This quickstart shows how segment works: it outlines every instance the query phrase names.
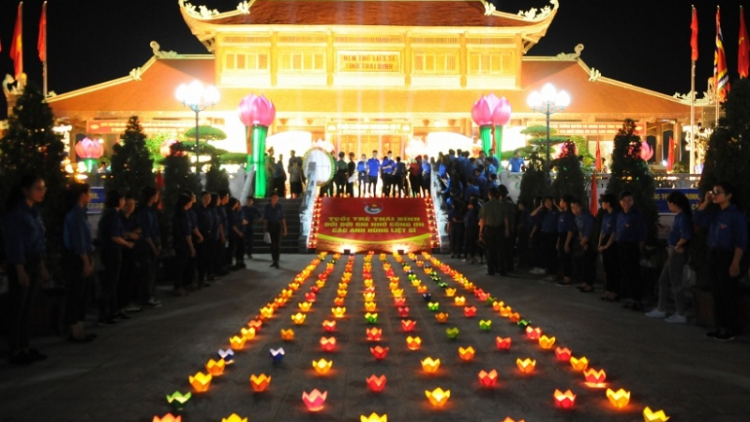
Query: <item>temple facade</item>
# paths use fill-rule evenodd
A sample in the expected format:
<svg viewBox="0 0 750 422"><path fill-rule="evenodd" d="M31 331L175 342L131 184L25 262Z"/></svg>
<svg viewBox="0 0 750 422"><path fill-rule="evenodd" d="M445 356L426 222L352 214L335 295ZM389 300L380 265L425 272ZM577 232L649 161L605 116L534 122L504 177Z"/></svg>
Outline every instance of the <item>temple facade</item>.
<svg viewBox="0 0 750 422"><path fill-rule="evenodd" d="M524 146L523 128L545 123L545 116L532 110L525 102L529 94L549 82L571 94L571 105L551 117L551 124L560 134L585 136L590 143L600 142L606 158L613 138L625 117L638 121L641 134L655 146L655 161L665 158L669 136L682 140L682 126L690 123L690 106L683 100L607 78L581 61L582 45L571 45L572 52L550 57L537 57L526 54L545 34L560 8L557 0L542 8L516 14L501 12L484 0L365 0L254 0L241 2L235 10L223 13L179 0L179 11L192 32L208 51L203 55L187 55L161 50L157 42L151 44L155 56L122 78L60 95L48 100L59 120L71 127L70 142L85 136L104 139L107 146L117 141L129 116L139 115L147 133L180 133L196 124L193 112L174 99L177 86L197 80L218 87L222 100L200 114L201 122L222 128L229 136L221 148L239 152L245 151L245 131L235 111L242 97L252 93L264 95L276 105L277 117L270 129L268 143L278 154L293 149L302 152L317 142L336 150L370 155L373 149L406 157L453 148L470 148L479 132L470 115L473 103L489 92L508 98L513 108L512 121L506 126L502 149L506 151Z"/></svg>

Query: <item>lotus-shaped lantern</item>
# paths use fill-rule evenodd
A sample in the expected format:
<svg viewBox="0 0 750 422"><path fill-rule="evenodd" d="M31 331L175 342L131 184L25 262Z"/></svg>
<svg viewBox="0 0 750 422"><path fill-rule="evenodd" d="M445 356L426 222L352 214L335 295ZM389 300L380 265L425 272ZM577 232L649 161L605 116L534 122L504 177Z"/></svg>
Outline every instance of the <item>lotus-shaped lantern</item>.
<svg viewBox="0 0 750 422"><path fill-rule="evenodd" d="M335 331L336 327L336 321L334 320L324 320L322 324L323 328L326 332L331 332Z"/></svg>
<svg viewBox="0 0 750 422"><path fill-rule="evenodd" d="M370 349L371 353L376 360L382 360L386 358L389 350L388 346L384 348L380 346L375 346L377 347L371 347Z"/></svg>
<svg viewBox="0 0 750 422"><path fill-rule="evenodd" d="M439 309L439 303L437 302L429 302L428 305L428 309L433 312L437 312Z"/></svg>
<svg viewBox="0 0 750 422"><path fill-rule="evenodd" d="M644 422L666 422L670 417L665 414L664 410L659 410L655 412L653 411L648 406L643 410Z"/></svg>
<svg viewBox="0 0 750 422"><path fill-rule="evenodd" d="M586 385L593 388L602 388L605 386L606 376L606 372L603 370L598 370L598 371L593 368L590 368L583 371L585 379Z"/></svg>
<svg viewBox="0 0 750 422"><path fill-rule="evenodd" d="M509 337L505 338L500 337L496 337L496 346L498 350L506 350L510 349L512 341L513 340Z"/></svg>
<svg viewBox="0 0 750 422"><path fill-rule="evenodd" d="M321 349L326 352L331 352L335 350L337 341L336 338L332 337L321 337L320 342Z"/></svg>
<svg viewBox="0 0 750 422"><path fill-rule="evenodd" d="M176 412L180 412L184 410L185 407L191 398L193 393L188 392L184 394L178 391L176 391L170 395L166 396L167 401L172 407Z"/></svg>
<svg viewBox="0 0 750 422"><path fill-rule="evenodd" d="M412 332L416 325L416 321L410 320L403 320L401 321L402 329L404 332Z"/></svg>
<svg viewBox="0 0 750 422"><path fill-rule="evenodd" d="M237 350L242 350L244 347L246 342L246 338L243 336L234 336L229 339L229 341L232 348L232 349Z"/></svg>
<svg viewBox="0 0 750 422"><path fill-rule="evenodd" d="M280 331L281 339L285 341L293 341L295 336L293 329L289 328L291 329L281 329Z"/></svg>
<svg viewBox="0 0 750 422"><path fill-rule="evenodd" d="M228 365L233 363L234 355L234 351L230 348L229 348L225 350L223 349L219 349L218 352L218 357L225 361L225 365L226 363Z"/></svg>
<svg viewBox="0 0 750 422"><path fill-rule="evenodd" d="M248 418L243 418L234 412L233 414L226 418L222 418L222 422L248 422Z"/></svg>
<svg viewBox="0 0 750 422"><path fill-rule="evenodd" d="M263 95L257 96L254 94L250 94L242 99L239 105L238 109L240 120L244 125L249 127L256 126L270 126L274 120L276 112L275 107L272 102L267 99Z"/></svg>
<svg viewBox="0 0 750 422"><path fill-rule="evenodd" d="M407 307L399 307L397 310L400 317L405 318L409 316L409 308Z"/></svg>
<svg viewBox="0 0 750 422"><path fill-rule="evenodd" d="M320 375L324 375L328 373L332 366L333 362L322 358L321 359L312 361L312 365L316 373Z"/></svg>
<svg viewBox="0 0 750 422"><path fill-rule="evenodd" d="M214 377L221 376L224 372L226 362L222 359L217 360L211 359L206 363L206 369L208 373Z"/></svg>
<svg viewBox="0 0 750 422"><path fill-rule="evenodd" d="M343 306L345 302L345 298L343 297L337 297L335 298L334 299L334 305L337 307L341 307Z"/></svg>
<svg viewBox="0 0 750 422"><path fill-rule="evenodd" d="M241 328L240 331L241 336L245 338L245 340L252 340L256 335L256 331L253 327L250 327L246 328Z"/></svg>
<svg viewBox="0 0 750 422"><path fill-rule="evenodd" d="M445 291L446 296L449 297L454 297L456 292L456 289L454 288L446 288Z"/></svg>
<svg viewBox="0 0 750 422"><path fill-rule="evenodd" d="M421 360L421 363L423 371L427 373L436 373L440 366L440 359L432 359L431 357L427 357L426 359Z"/></svg>
<svg viewBox="0 0 750 422"><path fill-rule="evenodd" d="M161 417L157 416L153 416L152 422L182 422L181 416L179 415L176 416L171 414L172 413L168 413Z"/></svg>
<svg viewBox="0 0 750 422"><path fill-rule="evenodd" d="M497 382L498 378L498 374L496 370L492 369L491 371L487 372L485 370L481 370L478 374L479 381L481 386L488 388L495 386Z"/></svg>
<svg viewBox="0 0 750 422"><path fill-rule="evenodd" d="M365 302L364 306L366 312L375 312L377 308L376 303L374 302Z"/></svg>
<svg viewBox="0 0 750 422"><path fill-rule="evenodd" d="M382 329L374 327L372 328L367 328L366 330L366 334L369 341L380 341L380 340L382 336Z"/></svg>
<svg viewBox="0 0 750 422"><path fill-rule="evenodd" d="M382 392L386 385L387 380L385 374L378 377L372 374L369 378L365 378L369 389L373 392Z"/></svg>
<svg viewBox="0 0 750 422"><path fill-rule="evenodd" d="M574 357L571 356L570 360L569 360L572 367L575 371L583 372L588 366L589 362L587 358L585 357L578 358Z"/></svg>
<svg viewBox="0 0 750 422"><path fill-rule="evenodd" d="M306 319L306 314L301 313L297 313L291 316L291 320L297 325L303 325Z"/></svg>
<svg viewBox="0 0 750 422"><path fill-rule="evenodd" d="M447 320L449 316L449 314L444 312L442 312L435 314L435 316L436 320L440 323L445 323Z"/></svg>
<svg viewBox="0 0 750 422"><path fill-rule="evenodd" d="M519 358L516 362L518 367L521 372L525 374L529 374L533 373L535 368L536 362L536 360L532 360L528 358L527 358L523 360Z"/></svg>
<svg viewBox="0 0 750 422"><path fill-rule="evenodd" d="M475 349L471 346L466 347L468 348L459 347L458 350L459 356L462 360L466 361L470 361L474 359L475 353Z"/></svg>
<svg viewBox="0 0 750 422"><path fill-rule="evenodd" d="M570 361L572 352L567 348L563 348L557 347L555 351L556 356L558 361L565 362L566 362Z"/></svg>
<svg viewBox="0 0 750 422"><path fill-rule="evenodd" d="M333 316L336 318L342 318L344 317L346 312L346 308L344 307L335 307L331 309Z"/></svg>
<svg viewBox="0 0 750 422"><path fill-rule="evenodd" d="M467 318L473 318L476 314L477 310L476 307L472 306L470 307L464 307L464 313Z"/></svg>
<svg viewBox="0 0 750 422"><path fill-rule="evenodd" d="M456 306L464 306L466 302L466 300L464 296L455 296L454 298L454 302Z"/></svg>
<svg viewBox="0 0 750 422"><path fill-rule="evenodd" d="M209 387L213 377L209 374L205 374L201 372L197 372L194 376L189 376L189 381L192 387L194 388L195 392L202 393L207 391Z"/></svg>
<svg viewBox="0 0 750 422"><path fill-rule="evenodd" d="M397 297L395 298L394 299L394 306L398 307L402 307L404 306L406 302L406 298L404 297Z"/></svg>
<svg viewBox="0 0 750 422"><path fill-rule="evenodd" d="M406 340L407 347L408 349L413 351L415 350L419 350L421 346L421 339L420 337L416 337L408 336Z"/></svg>
<svg viewBox="0 0 750 422"><path fill-rule="evenodd" d="M376 324L378 321L378 313L371 313L369 312L365 314L365 320L370 324Z"/></svg>
<svg viewBox="0 0 750 422"><path fill-rule="evenodd" d="M360 422L387 422L387 416L388 415L384 414L381 416L373 412L370 416L362 415L360 417Z"/></svg>
<svg viewBox="0 0 750 422"><path fill-rule="evenodd" d="M492 322L491 320L480 320L479 322L479 326L482 331L489 331L491 330Z"/></svg>
<svg viewBox="0 0 750 422"><path fill-rule="evenodd" d="M573 408L576 399L576 395L570 390L563 392L556 389L554 393L554 398L556 406L565 409L569 409Z"/></svg>
<svg viewBox="0 0 750 422"><path fill-rule="evenodd" d="M268 351L274 363L277 363L282 361L285 355L285 352L283 348L280 348L276 349L272 348Z"/></svg>
<svg viewBox="0 0 750 422"><path fill-rule="evenodd" d="M259 393L265 391L269 385L272 377L264 374L256 375L254 374L250 376L250 383L252 388L254 392Z"/></svg>
<svg viewBox="0 0 750 422"><path fill-rule="evenodd" d="M311 308L312 304L311 302L301 302L297 304L301 312L309 312Z"/></svg>
<svg viewBox="0 0 750 422"><path fill-rule="evenodd" d="M534 341L538 341L538 340L542 333L542 332L541 328L528 326L525 331L526 331L526 335L528 339Z"/></svg>
<svg viewBox="0 0 750 422"><path fill-rule="evenodd" d="M457 338L460 332L460 330L456 327L452 327L447 329L446 330L446 334L449 339L454 340Z"/></svg>
<svg viewBox="0 0 750 422"><path fill-rule="evenodd" d="M628 405L630 398L630 392L623 389L616 391L608 388L606 392L607 397L610 402L615 408L619 409L623 409Z"/></svg>
<svg viewBox="0 0 750 422"><path fill-rule="evenodd" d="M450 397L450 390L442 390L441 388L437 388L431 391L425 389L425 394L430 403L435 407L440 408L446 404Z"/></svg>
<svg viewBox="0 0 750 422"><path fill-rule="evenodd" d="M542 335L539 339L538 341L541 348L547 350L551 349L554 346L556 339L555 337L547 337L546 335Z"/></svg>
<svg viewBox="0 0 750 422"><path fill-rule="evenodd" d="M302 399L308 410L314 412L320 411L324 408L324 404L327 398L327 391L321 393L318 389L314 389L309 393L303 391Z"/></svg>

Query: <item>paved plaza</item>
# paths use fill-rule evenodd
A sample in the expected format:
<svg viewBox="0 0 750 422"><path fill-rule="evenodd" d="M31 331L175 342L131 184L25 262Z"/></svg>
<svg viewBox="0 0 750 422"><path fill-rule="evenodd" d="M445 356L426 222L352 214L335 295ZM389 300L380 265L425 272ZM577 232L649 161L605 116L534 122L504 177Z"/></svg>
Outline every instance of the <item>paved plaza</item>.
<svg viewBox="0 0 750 422"><path fill-rule="evenodd" d="M332 354L321 351L322 320L332 319L331 310L347 257L341 256L303 324L296 327L289 319L326 265L321 263L287 304L268 321L220 377L215 377L207 393L194 394L183 413L183 422L218 422L235 412L251 421L360 421L360 415L387 414L389 421L503 421L506 417L529 422L568 421L641 421L643 408L664 409L673 421L747 422L750 418L750 341L744 336L726 344L704 337L705 329L694 325L671 325L602 301L596 296L526 277L489 277L482 267L439 256L481 288L499 298L579 357L587 356L593 368L605 370L610 388L631 390L631 403L625 410L613 410L603 390L586 387L581 373L556 360L554 351L543 351L537 343L526 339L522 331L441 272L441 278L478 311L471 319L419 267L411 266L449 320L439 324L423 299L392 255L387 258L404 291L411 318L417 322L413 335L422 337L421 349L409 351L380 257L371 260L379 322L373 326L365 322L363 269L364 255L357 255L345 302L347 315L336 323L337 348ZM280 271L269 267L268 257L248 261L249 269L231 274L208 289L178 299L169 296L164 285L164 307L143 312L116 326L94 328L99 338L89 344L72 344L55 337L36 338L32 343L50 357L25 369L0 363L0 421L5 422L146 422L171 411L164 396L175 391L192 391L187 377L201 370L233 336L307 266L316 255L283 255ZM310 413L302 402L302 393L315 388L329 393L322 412ZM554 389L571 390L578 395L574 409L556 409L553 399ZM438 387L451 390L450 399L443 409L434 409L423 393ZM266 392L254 394L250 386L249 375L263 373L273 378ZM476 373L496 368L500 378L494 388L481 388ZM378 395L369 391L365 379L373 374L387 376L386 389ZM316 375L310 362L324 357L334 361L330 374ZM427 357L440 358L442 363L436 374L425 374L419 362ZM537 360L535 373L523 375L516 366L517 357ZM391 350L385 359L377 362L368 350L376 343ZM384 331L380 342L369 342L365 333L368 327L379 327ZM472 346L477 352L473 361L461 361L458 347ZM286 358L274 365L268 350L283 346ZM497 350L496 336L513 338L510 351ZM280 330L291 328L296 333L293 341L281 341ZM449 340L444 331L450 326L460 329L458 340ZM480 331L479 320L493 320L490 332Z"/></svg>

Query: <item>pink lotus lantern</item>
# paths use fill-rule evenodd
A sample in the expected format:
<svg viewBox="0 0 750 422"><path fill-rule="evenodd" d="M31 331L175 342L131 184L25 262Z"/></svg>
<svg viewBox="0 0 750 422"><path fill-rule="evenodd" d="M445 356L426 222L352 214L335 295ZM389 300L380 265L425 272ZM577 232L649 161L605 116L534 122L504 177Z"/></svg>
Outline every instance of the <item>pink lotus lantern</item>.
<svg viewBox="0 0 750 422"><path fill-rule="evenodd" d="M654 152L650 145L645 141L644 140L641 144L640 152L640 156L644 161L648 161L653 157L654 153Z"/></svg>
<svg viewBox="0 0 750 422"><path fill-rule="evenodd" d="M243 124L252 130L247 143L248 161L248 168L254 168L256 184L254 192L256 196L265 196L266 186L266 179L264 170L265 160L265 144L268 128L274 120L276 112L275 107L272 102L267 99L262 95L258 96L251 94L242 99L238 107L239 117Z"/></svg>
<svg viewBox="0 0 750 422"><path fill-rule="evenodd" d="M327 391L321 393L318 389L315 389L309 393L303 391L302 399L309 411L316 412L321 410L324 408L324 404L327 398Z"/></svg>
<svg viewBox="0 0 750 422"><path fill-rule="evenodd" d="M75 149L78 156L84 159L84 162L86 166L87 172L92 172L96 170L97 164L97 160L103 155L104 151L102 143L86 138L85 138L76 144Z"/></svg>
<svg viewBox="0 0 750 422"><path fill-rule="evenodd" d="M484 96L474 104L471 114L473 120L480 128L480 138L482 142L482 148L486 154L492 146L492 127L495 126L496 130L495 136L496 150L501 153L502 137L502 127L508 123L510 119L512 110L510 104L505 97L499 98L491 93L488 95Z"/></svg>

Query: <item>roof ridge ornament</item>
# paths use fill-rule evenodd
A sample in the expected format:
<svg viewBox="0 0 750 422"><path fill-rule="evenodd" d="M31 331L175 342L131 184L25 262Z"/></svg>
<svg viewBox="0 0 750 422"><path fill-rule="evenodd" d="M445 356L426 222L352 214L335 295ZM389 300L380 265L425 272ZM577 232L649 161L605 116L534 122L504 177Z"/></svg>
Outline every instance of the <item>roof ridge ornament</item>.
<svg viewBox="0 0 750 422"><path fill-rule="evenodd" d="M154 56L158 58L176 58L181 56L175 51L165 51L161 50L159 43L155 41L151 41L149 45L152 49Z"/></svg>
<svg viewBox="0 0 750 422"><path fill-rule="evenodd" d="M541 20L549 16L553 11L559 7L559 3L558 0L550 0L550 4L553 6L547 5L540 9L536 8L532 8L527 11L519 10L518 15L523 19L529 21ZM486 2L484 7L487 7Z"/></svg>
<svg viewBox="0 0 750 422"><path fill-rule="evenodd" d="M141 67L137 67L137 68L132 69L129 74L130 77L135 81L141 81L142 70Z"/></svg>
<svg viewBox="0 0 750 422"><path fill-rule="evenodd" d="M681 102L681 103L690 105L691 99L691 94L695 96L695 106L707 106L712 103L711 99L713 98L708 91L704 91L702 99L697 97L698 93L692 91L684 94L677 93L676 91L673 97Z"/></svg>
<svg viewBox="0 0 750 422"><path fill-rule="evenodd" d="M589 81L592 82L596 82L602 76L600 71L592 67L590 70L589 75Z"/></svg>
<svg viewBox="0 0 750 422"><path fill-rule="evenodd" d="M581 54L584 49L584 44L580 43L575 46L574 51L576 52L572 53L560 53L554 57L558 60L577 60L580 58Z"/></svg>
<svg viewBox="0 0 750 422"><path fill-rule="evenodd" d="M190 15L196 18L204 18L202 19L211 18L219 13L217 9L208 9L205 5L195 6L188 2L184 0L179 0L180 6Z"/></svg>
<svg viewBox="0 0 750 422"><path fill-rule="evenodd" d="M245 1L240 2L237 7L237 9L241 14L245 15L249 15L250 13L250 9L252 5L255 1L249 1L245 0Z"/></svg>

